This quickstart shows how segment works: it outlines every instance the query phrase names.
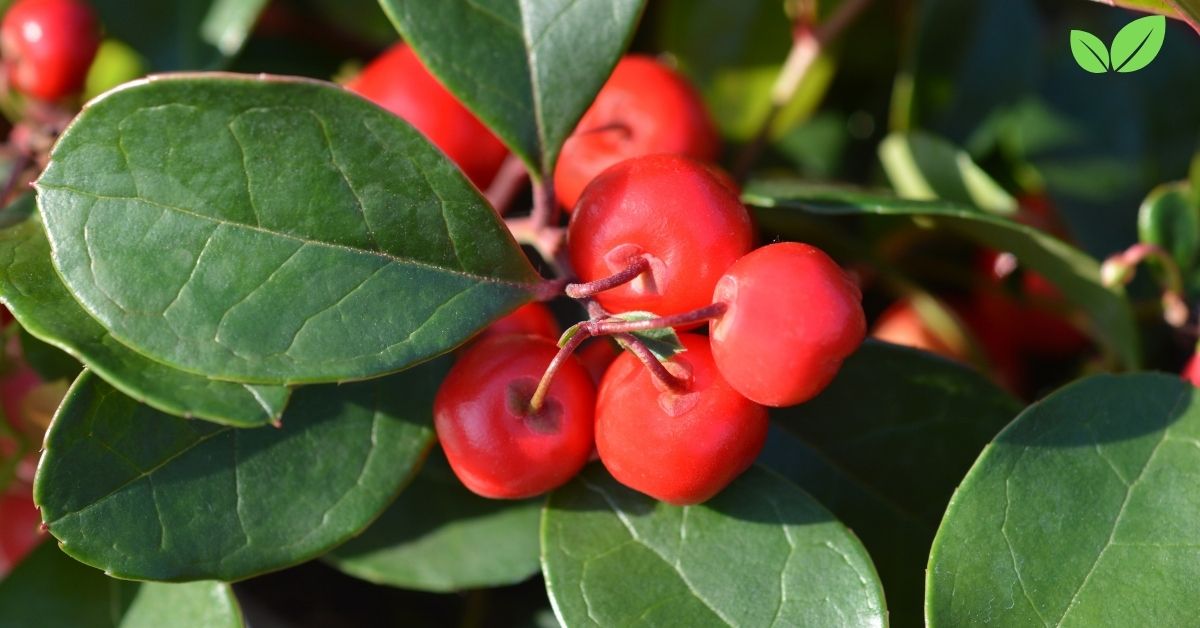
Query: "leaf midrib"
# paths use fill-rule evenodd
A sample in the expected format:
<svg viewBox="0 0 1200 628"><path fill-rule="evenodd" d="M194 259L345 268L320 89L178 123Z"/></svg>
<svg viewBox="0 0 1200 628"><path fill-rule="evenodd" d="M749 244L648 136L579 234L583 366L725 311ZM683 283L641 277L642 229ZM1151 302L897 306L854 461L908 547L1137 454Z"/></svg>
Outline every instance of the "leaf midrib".
<svg viewBox="0 0 1200 628"><path fill-rule="evenodd" d="M106 195L61 184L51 184L40 181L35 186L40 189L62 191L96 199L144 203L151 206L180 213L196 219L236 229L252 231L282 239L298 242L303 246L314 246L343 251L356 255L366 255L385 259L391 264L424 268L432 271L466 278L475 282L510 286L528 292L532 284L481 275L461 269L448 268L414 259L400 257L384 251L360 249L349 246L318 240L314 240L295 235L251 225L225 220L186 209L139 197L118 196Z"/></svg>

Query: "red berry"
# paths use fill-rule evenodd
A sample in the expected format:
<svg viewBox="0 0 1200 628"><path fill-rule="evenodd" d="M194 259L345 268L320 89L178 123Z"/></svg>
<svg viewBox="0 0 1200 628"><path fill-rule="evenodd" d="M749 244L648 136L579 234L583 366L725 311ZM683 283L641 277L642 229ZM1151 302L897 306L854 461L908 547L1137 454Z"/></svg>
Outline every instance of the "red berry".
<svg viewBox="0 0 1200 628"><path fill-rule="evenodd" d="M359 75L346 84L347 88L367 98L405 120L423 134L461 168L477 187L484 188L491 182L507 154L505 146L447 90L427 71L410 47L399 42L367 65Z"/></svg>
<svg viewBox="0 0 1200 628"><path fill-rule="evenodd" d="M679 334L686 349L666 364L674 374L688 378L688 388L682 393L672 392L653 376L635 356L625 352L610 366L600 386L596 411L596 444L601 460L612 476L624 485L668 503L683 505L700 503L714 496L751 465L765 443L768 421L765 409L734 391L715 368L707 339L701 335Z"/></svg>
<svg viewBox="0 0 1200 628"><path fill-rule="evenodd" d="M469 490L486 497L517 499L541 494L570 480L587 461L592 449L595 390L587 371L571 356L557 372L540 412L530 413L527 406L546 367L557 353L555 342L536 336L509 336L486 338L465 352L444 380L434 401L434 418L438 437L454 472Z"/></svg>
<svg viewBox="0 0 1200 628"><path fill-rule="evenodd" d="M1182 379L1191 383L1193 386L1200 387L1200 351L1193 354L1185 366L1181 374Z"/></svg>
<svg viewBox="0 0 1200 628"><path fill-rule="evenodd" d="M911 299L902 299L894 303L880 314L870 335L874 338L895 344L920 349L959 361L967 361L971 355L965 343L952 345L936 333L922 317Z"/></svg>
<svg viewBox="0 0 1200 628"><path fill-rule="evenodd" d="M555 173L555 190L560 203L570 211L589 182L607 168L625 159L648 154L673 153L708 161L715 160L719 152L719 141L715 128L699 94L681 75L650 57L630 54L621 60L570 138L565 142Z"/></svg>
<svg viewBox="0 0 1200 628"><path fill-rule="evenodd" d="M0 49L11 84L22 93L47 101L54 101L81 91L88 71L99 45L99 32L97 18L87 3L79 0L19 0L9 8L0 26Z"/></svg>
<svg viewBox="0 0 1200 628"><path fill-rule="evenodd" d="M608 338L600 337L585 344L576 353L579 359L591 376L593 381L598 385L609 367L618 356L620 352L614 342Z"/></svg>
<svg viewBox="0 0 1200 628"><path fill-rule="evenodd" d="M808 400L825 388L837 373L843 360L861 345L866 327L859 288L833 260L817 248L797 243L779 243L760 248L737 261L719 281L712 299L727 304L728 310L711 325L712 350L718 368L734 389L756 402L770 406L789 406Z"/></svg>
<svg viewBox="0 0 1200 628"><path fill-rule="evenodd" d="M500 319L485 329L481 337L488 337L504 335L521 334L535 335L557 341L561 333L556 319L548 307L539 302L533 302L519 308L510 314Z"/></svg>
<svg viewBox="0 0 1200 628"><path fill-rule="evenodd" d="M0 497L0 579L26 556L43 538L40 528L42 522L40 514L32 500L28 485L18 484Z"/></svg>
<svg viewBox="0 0 1200 628"><path fill-rule="evenodd" d="M641 310L664 315L683 312L708 305L718 278L735 261L751 249L753 242L753 226L749 215L737 196L704 164L681 156L656 155L633 158L611 167L595 179L584 192L571 219L568 234L571 263L582 281L589 282L613 275L639 256L650 261L650 270L628 284L595 295L606 309L619 312Z"/></svg>

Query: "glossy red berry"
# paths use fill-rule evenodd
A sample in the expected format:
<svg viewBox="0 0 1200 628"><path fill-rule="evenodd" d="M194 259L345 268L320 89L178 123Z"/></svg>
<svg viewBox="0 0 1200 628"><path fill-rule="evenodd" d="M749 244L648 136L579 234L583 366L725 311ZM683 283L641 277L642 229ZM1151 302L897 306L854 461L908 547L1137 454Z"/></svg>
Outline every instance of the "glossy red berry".
<svg viewBox="0 0 1200 628"><path fill-rule="evenodd" d="M777 243L756 250L736 262L720 280L711 299L727 304L728 310L711 324L711 344L716 365L733 388L755 402L771 406L789 406L808 400L825 388L837 373L843 360L861 345L866 328L859 287L831 258L815 247L798 243Z"/></svg>
<svg viewBox="0 0 1200 628"><path fill-rule="evenodd" d="M40 531L41 517L31 497L28 485L18 484L0 496L0 579L34 549L44 536Z"/></svg>
<svg viewBox="0 0 1200 628"><path fill-rule="evenodd" d="M8 9L0 26L0 50L11 85L22 93L42 100L53 101L80 92L99 45L99 30L96 16L88 4L80 0L18 0Z"/></svg>
<svg viewBox="0 0 1200 628"><path fill-rule="evenodd" d="M679 393L669 390L631 353L621 354L606 373L599 389L596 412L596 446L602 462L615 479L627 486L665 502L680 505L702 503L719 492L752 464L765 443L768 421L765 409L734 391L715 368L707 339L693 334L679 334L686 349L666 364L674 374L687 378L687 389Z"/></svg>
<svg viewBox="0 0 1200 628"><path fill-rule="evenodd" d="M527 407L542 375L557 352L556 343L543 337L511 335L485 339L466 350L444 380L434 401L435 428L450 465L467 488L484 497L516 499L538 495L569 481L585 465L592 450L595 400L594 386L586 370L572 356L557 372L541 410L532 414Z"/></svg>
<svg viewBox="0 0 1200 628"><path fill-rule="evenodd" d="M582 281L589 282L613 275L639 256L649 261L650 270L628 284L596 294L598 302L612 312L643 310L666 316L709 305L713 288L723 272L754 245L752 220L737 196L704 164L682 156L656 155L629 159L606 170L585 189L567 229L571 264Z"/></svg>
<svg viewBox="0 0 1200 628"><path fill-rule="evenodd" d="M1193 354L1185 366L1181 374L1182 379L1191 383L1193 386L1200 387L1200 351Z"/></svg>
<svg viewBox="0 0 1200 628"><path fill-rule="evenodd" d="M679 154L707 161L715 160L719 151L718 135L700 96L684 77L651 57L630 54L621 60L564 146L555 173L555 190L560 203L570 211L589 182L607 168L625 159L643 155L665 153Z"/></svg>
<svg viewBox="0 0 1200 628"><path fill-rule="evenodd" d="M561 333L558 323L553 314L547 306L539 302L532 302L521 307L486 328L481 337L487 337L516 334L524 334L540 336L557 341Z"/></svg>
<svg viewBox="0 0 1200 628"><path fill-rule="evenodd" d="M363 96L404 119L423 134L461 168L476 186L483 188L491 182L507 154L505 146L447 90L425 68L410 47L400 42L368 64L359 75L346 84L347 88Z"/></svg>

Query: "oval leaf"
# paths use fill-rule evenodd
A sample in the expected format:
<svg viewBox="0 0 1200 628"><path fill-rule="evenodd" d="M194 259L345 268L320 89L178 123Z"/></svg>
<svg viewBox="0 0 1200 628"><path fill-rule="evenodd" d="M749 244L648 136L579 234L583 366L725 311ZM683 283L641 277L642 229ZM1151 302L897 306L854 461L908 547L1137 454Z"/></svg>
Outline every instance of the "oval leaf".
<svg viewBox="0 0 1200 628"><path fill-rule="evenodd" d="M54 544L44 543L24 560L0 585L0 626L37 626L83 628L158 628L164 626L203 626L207 628L241 628L244 623L239 605L229 584L217 582L200 582L181 584L145 583L115 580L64 555Z"/></svg>
<svg viewBox="0 0 1200 628"><path fill-rule="evenodd" d="M1078 65L1083 69L1092 73L1102 74L1108 72L1110 60L1108 50L1102 41L1094 35L1086 31L1078 30L1072 30L1070 34L1070 41L1071 51Z"/></svg>
<svg viewBox="0 0 1200 628"><path fill-rule="evenodd" d="M535 179L551 175L562 145L594 98L631 39L646 0L503 0L481 3L470 0L380 0L390 18L427 67L525 163Z"/></svg>
<svg viewBox="0 0 1200 628"><path fill-rule="evenodd" d="M796 483L826 506L860 538L871 555L887 594L889 615L893 625L921 625L924 592L920 576L927 561L929 548L951 495L979 451L1022 409L1019 403L975 370L923 351L870 340L845 361L836 378L819 396L799 406L770 410L774 427L759 461Z"/></svg>
<svg viewBox="0 0 1200 628"><path fill-rule="evenodd" d="M940 199L974 206L993 214L1012 215L1017 211L1017 201L976 164L967 153L942 138L924 132L892 133L879 145L878 152L888 178L901 197L922 200Z"/></svg>
<svg viewBox="0 0 1200 628"><path fill-rule="evenodd" d="M883 594L869 558L853 534L803 491L771 472L753 467L716 497L700 506L678 507L661 503L619 485L597 464L551 495L542 519L542 561L548 591L561 624L569 626L660 625L701 626L718 625L741 626L794 625L819 626L883 626L886 620Z"/></svg>
<svg viewBox="0 0 1200 628"><path fill-rule="evenodd" d="M1194 267L1200 252L1200 206L1194 203L1190 187L1186 182L1160 186L1150 193L1139 208L1138 221L1139 238L1142 242L1160 247L1169 253L1185 273Z"/></svg>
<svg viewBox="0 0 1200 628"><path fill-rule="evenodd" d="M1180 626L1195 623L1195 603L1200 573L1197 549L1200 545L1200 501L1196 496L1194 479L1200 472L1200 397L1191 385L1161 373L1121 376L1096 376L1070 385L1028 409L985 450L955 494L935 540L928 568L927 610L930 626L961 626L986 622L998 625L1055 625L1059 626L1134 625Z"/></svg>
<svg viewBox="0 0 1200 628"><path fill-rule="evenodd" d="M443 456L437 454L427 463L414 481L379 519L361 535L327 554L324 559L347 574L375 583L416 590L446 592L507 585L523 581L540 570L538 533L542 499L515 501L486 499L469 492L453 474Z"/></svg>
<svg viewBox="0 0 1200 628"><path fill-rule="evenodd" d="M970 208L944 201L924 201L904 200L882 194L822 186L787 180L750 182L743 197L744 201L760 209L758 215L761 220L784 232L788 229L788 213L798 211L827 215L872 215L920 218L936 227L950 228L983 245L1013 253L1023 264L1043 275L1091 317L1094 333L1102 345L1128 366L1135 367L1140 363L1139 341L1131 308L1122 288L1104 286L1100 280L1099 263L1091 257L1045 232Z"/></svg>
<svg viewBox="0 0 1200 628"><path fill-rule="evenodd" d="M152 359L177 368L232 381L271 384L309 383L361 379L397 371L453 348L488 323L528 300L538 277L494 211L453 164L401 119L334 85L312 81L230 75L181 75L136 82L92 102L57 142L50 165L38 183L38 200L53 248L55 265L74 296L118 340Z"/></svg>
<svg viewBox="0 0 1200 628"><path fill-rule="evenodd" d="M430 424L432 397L448 364L443 360L395 376L351 385L310 387L298 390L279 428L237 429L174 418L141 405L85 372L72 388L49 431L33 494L50 531L74 558L123 578L175 581L203 579L236 580L299 563L322 554L360 532L383 511L418 468L433 440Z"/></svg>
<svg viewBox="0 0 1200 628"><path fill-rule="evenodd" d="M280 386L260 386L218 381L171 368L146 358L117 341L79 305L63 285L52 265L50 248L39 220L32 219L0 232L0 298L28 333L73 355L122 392L165 412L179 416L196 417L236 426L252 427L278 421L290 396L290 389Z"/></svg>
<svg viewBox="0 0 1200 628"><path fill-rule="evenodd" d="M1160 14L1137 19L1123 27L1114 38L1111 51L1112 67L1118 72L1125 73L1137 71L1147 66L1156 58L1162 47L1165 38L1166 18Z"/></svg>

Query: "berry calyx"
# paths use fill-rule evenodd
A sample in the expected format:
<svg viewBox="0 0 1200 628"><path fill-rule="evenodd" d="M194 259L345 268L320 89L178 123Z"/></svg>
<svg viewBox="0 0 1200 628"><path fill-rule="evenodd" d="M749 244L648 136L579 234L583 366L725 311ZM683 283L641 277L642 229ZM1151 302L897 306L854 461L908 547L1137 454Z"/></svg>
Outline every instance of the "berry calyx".
<svg viewBox="0 0 1200 628"><path fill-rule="evenodd" d="M720 149L717 132L700 96L682 75L651 57L640 55L628 55L618 63L611 76L564 145L555 172L555 193L561 204L571 212L588 183L607 168L630 157L661 153L679 154L706 161L715 160Z"/></svg>
<svg viewBox="0 0 1200 628"><path fill-rule="evenodd" d="M683 505L702 503L719 492L752 464L765 443L768 421L765 409L736 392L716 370L707 340L701 335L679 334L685 350L664 365L687 383L680 393L670 390L651 374L633 354L624 353L609 367L599 388L596 411L596 444L600 459L616 480L631 488L668 503Z"/></svg>
<svg viewBox="0 0 1200 628"><path fill-rule="evenodd" d="M361 73L347 83L346 87L407 121L455 162L477 187L484 188L492 181L507 155L507 149L486 127L428 72L411 48L399 42L364 67Z"/></svg>
<svg viewBox="0 0 1200 628"><path fill-rule="evenodd" d="M760 248L740 259L721 277L712 297L714 303L725 303L728 310L711 324L712 352L718 369L733 388L750 399L764 405L779 407L793 405L812 398L827 386L839 370L843 360L861 345L866 326L859 287L837 264L818 248L798 243L779 243Z"/></svg>
<svg viewBox="0 0 1200 628"><path fill-rule="evenodd" d="M46 101L56 101L81 91L100 42L97 18L88 4L79 0L18 0L9 9L0 23L0 55L3 59L10 84L21 93Z"/></svg>
<svg viewBox="0 0 1200 628"><path fill-rule="evenodd" d="M538 495L569 481L585 465L592 450L595 391L588 372L573 356L565 356L539 409L531 410L530 402L544 371L559 351L554 342L541 337L509 335L485 339L469 348L450 371L440 387L434 403L434 421L437 434L452 469L466 487L479 495L492 498L517 499Z"/></svg>
<svg viewBox="0 0 1200 628"><path fill-rule="evenodd" d="M579 201L568 228L570 260L581 281L596 282L626 271L635 260L648 268L628 282L595 294L596 301L611 311L651 311L663 316L693 310L709 304L712 290L722 273L753 246L753 226L749 215L737 196L703 164L685 157L671 155L654 155L629 159L609 168L589 184Z"/></svg>

